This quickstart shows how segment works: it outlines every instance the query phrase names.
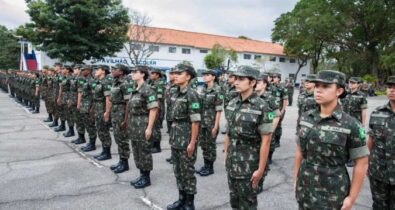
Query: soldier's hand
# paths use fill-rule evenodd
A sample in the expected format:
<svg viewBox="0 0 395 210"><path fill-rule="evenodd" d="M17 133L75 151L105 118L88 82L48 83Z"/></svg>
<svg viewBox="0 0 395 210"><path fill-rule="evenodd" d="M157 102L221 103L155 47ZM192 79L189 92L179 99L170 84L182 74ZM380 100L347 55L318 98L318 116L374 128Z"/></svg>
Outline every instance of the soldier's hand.
<svg viewBox="0 0 395 210"><path fill-rule="evenodd" d="M352 199L350 199L352 198L348 196L344 199L343 204L343 205L341 209L342 210L351 210L352 207L354 203Z"/></svg>
<svg viewBox="0 0 395 210"><path fill-rule="evenodd" d="M258 184L259 184L259 180L262 178L263 174L264 171L257 170L255 171L254 172L250 180L252 184L253 189L256 189Z"/></svg>
<svg viewBox="0 0 395 210"><path fill-rule="evenodd" d="M77 110L80 111L80 104L77 104Z"/></svg>
<svg viewBox="0 0 395 210"><path fill-rule="evenodd" d="M58 97L57 102L58 103L56 104L61 105L61 101Z"/></svg>
<svg viewBox="0 0 395 210"><path fill-rule="evenodd" d="M152 134L152 129L147 128L145 131L145 140L147 140L147 141L151 138Z"/></svg>
<svg viewBox="0 0 395 210"><path fill-rule="evenodd" d="M215 138L218 132L218 128L216 128L214 127L211 132L212 138Z"/></svg>
<svg viewBox="0 0 395 210"><path fill-rule="evenodd" d="M108 122L109 120L109 113L108 112L104 112L103 116L104 118L104 122Z"/></svg>
<svg viewBox="0 0 395 210"><path fill-rule="evenodd" d="M127 124L126 121L122 121L120 126L122 130L123 129L126 129Z"/></svg>
<svg viewBox="0 0 395 210"><path fill-rule="evenodd" d="M195 144L191 143L190 142L187 148L187 153L188 157L192 157L193 153L194 155L195 148Z"/></svg>

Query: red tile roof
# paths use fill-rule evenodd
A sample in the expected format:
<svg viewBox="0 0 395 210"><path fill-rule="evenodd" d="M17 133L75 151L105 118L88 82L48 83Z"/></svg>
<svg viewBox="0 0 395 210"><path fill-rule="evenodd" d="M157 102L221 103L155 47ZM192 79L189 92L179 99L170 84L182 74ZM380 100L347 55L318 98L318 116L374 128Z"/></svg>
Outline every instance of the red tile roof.
<svg viewBox="0 0 395 210"><path fill-rule="evenodd" d="M149 42L156 42L158 36L160 33L160 39L158 43L162 44L173 45L188 46L196 48L211 49L215 44L219 44L227 48L231 48L238 52L245 52L261 54L284 55L283 48L281 45L274 43L256 40L249 40L233 37L224 36L193 32L178 30L174 29L151 27L147 27L147 33L156 34L149 37ZM132 31L137 31L136 26L130 26L128 34Z"/></svg>

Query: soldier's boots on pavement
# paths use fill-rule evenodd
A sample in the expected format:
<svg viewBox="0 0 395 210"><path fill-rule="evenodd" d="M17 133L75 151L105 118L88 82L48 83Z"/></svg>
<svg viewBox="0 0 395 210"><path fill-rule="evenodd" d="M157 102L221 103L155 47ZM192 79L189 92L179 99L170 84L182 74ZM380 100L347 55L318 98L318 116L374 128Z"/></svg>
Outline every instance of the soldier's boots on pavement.
<svg viewBox="0 0 395 210"><path fill-rule="evenodd" d="M99 161L107 160L112 158L111 154L110 147L103 147L102 152L98 155L94 156L95 159Z"/></svg>
<svg viewBox="0 0 395 210"><path fill-rule="evenodd" d="M81 148L82 151L87 152L91 151L96 150L96 146L95 145L96 141L96 137L92 138L90 138L90 142L89 140L88 144Z"/></svg>
<svg viewBox="0 0 395 210"><path fill-rule="evenodd" d="M129 168L128 159L125 159L121 158L120 161L120 163L118 167L114 169L113 170L114 173L121 173L129 170Z"/></svg>
<svg viewBox="0 0 395 210"><path fill-rule="evenodd" d="M77 144L82 144L86 142L85 137L85 135L83 134L78 133L78 138L72 141L72 143Z"/></svg>
<svg viewBox="0 0 395 210"><path fill-rule="evenodd" d="M66 130L65 125L65 120L61 120L61 125L53 130L56 132L66 131L64 130Z"/></svg>
<svg viewBox="0 0 395 210"><path fill-rule="evenodd" d="M131 182L132 187L133 186L137 189L145 188L146 187L151 185L150 176L150 171L144 171L140 170L140 176L139 178ZM134 184L132 184L132 182L134 182Z"/></svg>
<svg viewBox="0 0 395 210"><path fill-rule="evenodd" d="M183 205L182 210L195 210L194 201L194 194L186 194L186 200L184 206Z"/></svg>
<svg viewBox="0 0 395 210"><path fill-rule="evenodd" d="M35 110L31 113L36 114L41 113L39 111L39 107L35 107Z"/></svg>
<svg viewBox="0 0 395 210"><path fill-rule="evenodd" d="M63 136L66 137L70 137L75 136L75 134L73 126L69 126L69 128L68 132L64 133Z"/></svg>
<svg viewBox="0 0 395 210"><path fill-rule="evenodd" d="M59 119L55 118L54 119L50 125L47 126L51 127L57 127L58 125L58 120Z"/></svg>
<svg viewBox="0 0 395 210"><path fill-rule="evenodd" d="M121 159L120 159L117 164L111 165L110 168L112 171L119 167L121 163Z"/></svg>
<svg viewBox="0 0 395 210"><path fill-rule="evenodd" d="M151 150L151 153L160 153L161 151L161 149L160 142L153 142Z"/></svg>
<svg viewBox="0 0 395 210"><path fill-rule="evenodd" d="M199 170L195 172L202 176L208 176L215 173L214 172L213 166L214 162L209 160L204 159L206 160L204 160L204 165L202 166L200 170Z"/></svg>
<svg viewBox="0 0 395 210"><path fill-rule="evenodd" d="M48 114L48 118L43 121L44 122L52 122L53 120L52 114Z"/></svg>
<svg viewBox="0 0 395 210"><path fill-rule="evenodd" d="M167 206L167 210L180 210L184 205L186 201L186 192L182 190L179 190L179 199L173 203Z"/></svg>

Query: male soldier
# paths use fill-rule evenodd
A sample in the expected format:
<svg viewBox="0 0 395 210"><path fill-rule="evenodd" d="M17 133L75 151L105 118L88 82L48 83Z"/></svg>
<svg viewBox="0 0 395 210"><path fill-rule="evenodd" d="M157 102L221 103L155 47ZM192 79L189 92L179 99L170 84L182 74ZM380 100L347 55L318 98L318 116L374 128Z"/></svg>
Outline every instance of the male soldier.
<svg viewBox="0 0 395 210"><path fill-rule="evenodd" d="M66 137L70 137L75 136L74 127L74 125L76 121L77 105L78 91L78 82L76 78L76 74L78 76L80 72L79 68L75 68L77 67L75 65L70 72L73 73L67 77L68 83L69 83L69 87L67 92L68 98L67 96L66 108L67 112L66 117L67 115L67 121L69 128L68 132L64 133L63 136ZM71 142L75 143L75 140Z"/></svg>
<svg viewBox="0 0 395 210"><path fill-rule="evenodd" d="M373 210L390 210L395 209L395 132L395 76L390 76L387 80L387 93L388 103L385 105L377 107L372 113L369 121L368 142L368 146L371 153L369 160L369 166L368 173L370 182L370 186L373 200Z"/></svg>
<svg viewBox="0 0 395 210"><path fill-rule="evenodd" d="M41 85L40 90L42 99L44 100L44 104L46 108L47 114L48 112L48 117L43 121L45 122L50 122L54 119L52 119L52 115L48 110L48 105L49 107L48 101L49 97L48 99L48 71L49 67L48 66L44 66L42 70L41 79Z"/></svg>
<svg viewBox="0 0 395 210"><path fill-rule="evenodd" d="M33 90L34 94L32 98L33 98L34 110L32 112L33 114L37 114L39 113L40 105L40 94L41 90L40 88L42 80L39 74L40 73L35 73L34 80L34 82L35 86Z"/></svg>
<svg viewBox="0 0 395 210"><path fill-rule="evenodd" d="M78 89L82 86L83 82L80 85L80 80L84 80L83 79L81 75L81 69L83 66L78 64L74 66L73 76L70 80L71 87L70 89L71 95L69 103L70 108L71 106L72 116L72 122L76 125L77 135L78 133L78 138L72 141L72 143L77 144L82 144L86 142L85 135L84 137L85 129L83 122L82 116L77 108L78 98Z"/></svg>
<svg viewBox="0 0 395 210"><path fill-rule="evenodd" d="M14 87L15 83L16 75L16 71L10 70L9 71L9 76L7 82L7 83L9 86L10 91L10 95L13 99L15 96L15 85Z"/></svg>
<svg viewBox="0 0 395 210"><path fill-rule="evenodd" d="M365 127L366 123L367 107L367 102L366 95L362 92L358 89L360 89L360 85L362 81L361 78L355 77L351 77L349 80L349 91L344 99L341 99L343 110L345 112L351 116L355 118L360 122L361 122L363 127ZM353 167L354 163L350 160L347 164L348 167Z"/></svg>
<svg viewBox="0 0 395 210"><path fill-rule="evenodd" d="M159 103L159 112L155 121L154 128L151 140L152 140L152 153L157 153L161 152L161 148L160 144L161 140L161 131L164 114L165 110L164 99L164 94L165 90L164 83L162 79L162 74L161 70L156 68L152 68L150 72L150 79L148 83L155 92Z"/></svg>
<svg viewBox="0 0 395 210"><path fill-rule="evenodd" d="M65 131L66 129L65 125L67 117L67 109L68 93L70 90L70 86L69 75L72 71L72 68L69 66L63 66L61 69L61 75L58 79L60 82L59 86L60 84L59 91L57 101L56 101L59 108L59 113L61 121L61 125L57 128L54 129L55 132Z"/></svg>
<svg viewBox="0 0 395 210"><path fill-rule="evenodd" d="M244 210L256 210L258 205L257 198L257 188L263 175L265 172L266 164L270 146L271 134L273 130L273 122L274 114L268 104L253 91L256 85L256 81L259 76L258 70L248 66L240 66L234 74L236 77L235 86L238 93L238 96L230 101L227 107L226 118L229 126L228 126L224 144L226 167L228 178L228 182L230 193L230 204L233 209Z"/></svg>
<svg viewBox="0 0 395 210"><path fill-rule="evenodd" d="M49 112L49 117L46 121L45 119L44 122L50 122L55 123L54 110L54 104L53 106L54 100L53 90L54 82L54 76L55 78L54 71L55 71L54 68L50 67L47 71L47 77L46 82L47 80L47 87L46 96L47 100L46 107L48 114ZM56 123L57 125L57 120Z"/></svg>
<svg viewBox="0 0 395 210"><path fill-rule="evenodd" d="M111 118L114 135L114 139L118 146L118 150L120 161L116 164L111 166L110 169L115 173L121 173L129 170L129 166L128 161L130 155L130 151L129 142L127 138L127 132L126 127L127 123L126 104L130 97L131 92L133 90L129 83L125 81L124 77L128 74L129 68L124 65L118 64L112 68L113 82L111 90Z"/></svg>
<svg viewBox="0 0 395 210"><path fill-rule="evenodd" d="M80 78L79 83L78 90L77 109L80 113L80 116L83 122L83 127L86 129L89 136L89 142L85 146L81 148L82 151L87 152L91 151L96 149L95 145L97 136L97 131L95 126L94 113L92 103L93 97L92 90L92 86L93 80L91 73L92 70L90 66L84 66L81 70L82 77Z"/></svg>
<svg viewBox="0 0 395 210"><path fill-rule="evenodd" d="M168 130L167 133L171 134L171 125L173 120L172 113L173 105L175 100L175 96L177 92L178 88L176 84L174 83L175 81L175 76L174 69L171 69L169 72L169 82L168 86L166 90L166 114L167 126ZM170 155L170 157L166 159L166 161L172 164L172 158Z"/></svg>
<svg viewBox="0 0 395 210"><path fill-rule="evenodd" d="M228 77L227 82L223 89L224 93L224 109L226 113L226 108L230 100L231 100L237 96L237 93L234 84L235 80L235 76L233 74L234 71L229 71L228 73ZM226 134L226 132L225 130L220 133L225 134Z"/></svg>
<svg viewBox="0 0 395 210"><path fill-rule="evenodd" d="M102 152L98 155L94 156L94 158L100 161L104 160L111 159L111 147L110 124L110 100L111 90L112 84L110 80L106 79L106 75L110 73L108 66L101 65L97 67L95 71L95 80L92 84L93 94L93 98L95 117L96 128L97 128L99 138L102 143Z"/></svg>
<svg viewBox="0 0 395 210"><path fill-rule="evenodd" d="M304 90L306 90L299 94L297 103L298 109L298 118L297 122L299 122L301 116L304 112L318 108L318 106L314 98L314 91L315 83L311 82L312 80L316 79L316 75L314 74L309 74L305 80L303 84L304 84ZM297 126L297 130L299 129Z"/></svg>
<svg viewBox="0 0 395 210"><path fill-rule="evenodd" d="M55 63L55 73L54 77L53 84L52 92L54 101L53 102L53 111L54 119L53 123L48 126L51 127L57 127L58 125L58 121L60 117L60 111L61 113L60 107L57 103L59 92L60 85L62 77L61 72L62 63Z"/></svg>
<svg viewBox="0 0 395 210"><path fill-rule="evenodd" d="M290 78L285 81L287 81L285 85L286 90L287 88L288 98L288 106L292 106L293 98L294 90L294 86L293 79L291 76Z"/></svg>
<svg viewBox="0 0 395 210"><path fill-rule="evenodd" d="M272 75L273 81L272 86L274 86L276 90L275 92L272 92L272 94L276 94L276 98L278 96L281 115L281 117L277 127L273 134L273 139L271 140L275 142L275 147L280 147L280 141L282 133L282 120L284 119L285 111L287 110L285 110L288 104L288 98L287 89L281 86L280 82L281 80L281 74L276 72L277 73L272 73Z"/></svg>

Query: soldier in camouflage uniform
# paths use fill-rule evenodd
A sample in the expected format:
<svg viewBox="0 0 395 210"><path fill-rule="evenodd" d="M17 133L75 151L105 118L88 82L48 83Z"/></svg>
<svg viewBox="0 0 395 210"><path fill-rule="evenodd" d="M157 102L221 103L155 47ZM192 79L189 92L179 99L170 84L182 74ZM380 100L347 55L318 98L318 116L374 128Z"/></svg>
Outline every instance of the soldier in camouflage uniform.
<svg viewBox="0 0 395 210"><path fill-rule="evenodd" d="M224 144L226 167L228 178L228 184L230 192L230 204L233 209L244 210L256 210L258 205L257 198L257 189L260 181L265 171L270 145L270 137L273 130L273 122L274 114L267 103L254 92L254 88L256 85L256 81L260 74L258 70L248 66L241 66L233 73L236 77L235 85L238 96L230 101L226 108L227 130Z"/></svg>
<svg viewBox="0 0 395 210"><path fill-rule="evenodd" d="M171 69L169 73L169 82L168 86L166 90L166 118L168 130L168 133L172 132L171 131L171 125L173 120L172 113L173 106L178 88L176 84L174 82L175 76L175 72L174 74L173 69ZM166 161L172 164L173 163L171 155L170 157L166 159Z"/></svg>
<svg viewBox="0 0 395 210"><path fill-rule="evenodd" d="M113 81L110 98L111 102L111 118L113 129L115 142L117 143L118 147L118 151L120 158L119 162L116 164L111 166L110 169L115 173L121 173L125 171L129 170L129 166L128 161L130 154L129 142L127 138L127 128L126 130L127 123L126 102L130 99L130 95L132 91L132 88L128 82L123 78L128 74L129 70L127 66L118 64L112 69Z"/></svg>
<svg viewBox="0 0 395 210"><path fill-rule="evenodd" d="M47 71L47 86L48 86L46 95L47 99L46 108L51 117L50 120L52 121L45 121L55 123L54 110L54 104L53 106L54 100L55 100L53 95L54 77L55 77L54 68L50 67ZM57 125L57 120L56 123Z"/></svg>
<svg viewBox="0 0 395 210"><path fill-rule="evenodd" d="M89 142L85 146L80 149L85 152L91 151L96 149L95 145L97 136L97 130L95 126L94 112L93 101L92 85L94 81L91 74L92 70L90 66L85 66L81 68L81 73L82 77L79 80L78 92L77 109L80 114L80 118L83 122L83 130L87 129L86 130L89 136Z"/></svg>
<svg viewBox="0 0 395 210"><path fill-rule="evenodd" d="M66 79L68 84L65 88L66 88L64 94L67 94L67 100L65 105L66 113L66 118L69 129L66 133L62 133L64 137L70 137L75 136L74 127L76 119L75 118L75 113L77 109L78 88L76 79L75 78L75 74L78 73L79 75L79 69L75 70L77 69L75 67L71 68L71 66L69 70L69 74ZM62 88L62 92L64 91Z"/></svg>
<svg viewBox="0 0 395 210"><path fill-rule="evenodd" d="M235 89L234 84L235 80L235 76L233 74L234 71L228 71L228 76L227 80L222 89L223 89L224 95L224 111L226 115L226 108L230 100L231 100L237 96L238 95ZM223 129L222 134L226 134L226 131L224 130Z"/></svg>
<svg viewBox="0 0 395 210"><path fill-rule="evenodd" d="M48 110L48 105L49 107L48 100L49 100L48 93L49 89L48 84L48 71L49 67L48 66L44 66L42 70L41 83L41 88L40 86L41 92L41 96L44 101L44 104L46 108L47 114L48 112L48 117L44 120L42 121L46 122L50 122L53 121L52 115Z"/></svg>
<svg viewBox="0 0 395 210"><path fill-rule="evenodd" d="M57 102L57 104L61 121L61 125L53 130L56 132L64 131L66 130L67 110L67 102L69 98L70 84L69 77L73 70L70 66L63 66L61 71L61 75L58 79L60 82L59 92Z"/></svg>
<svg viewBox="0 0 395 210"><path fill-rule="evenodd" d="M164 91L165 93L164 81L160 78L162 78L162 73L160 69L154 69L156 68L150 70L150 79L148 83L156 94L159 104L159 112L155 121L153 134L152 135L152 153L157 153L161 152L161 148L160 144L162 136L161 137L161 132L162 124L164 116L165 109L164 100Z"/></svg>
<svg viewBox="0 0 395 210"><path fill-rule="evenodd" d="M282 121L284 118L286 110L286 108L288 104L288 90L280 84L281 78L281 74L279 73L272 73L271 75L273 79L273 81L272 85L276 91L274 91L271 93L276 95L274 96L278 97L278 99L280 108L281 116L280 120L273 134L272 141L274 141L275 148L276 147L280 147L280 141L282 134Z"/></svg>
<svg viewBox="0 0 395 210"><path fill-rule="evenodd" d="M197 173L202 176L208 176L214 173L213 165L216 159L216 140L218 135L219 127L219 123L221 118L221 114L223 109L223 104L224 96L221 90L221 88L217 83L217 76L215 71L208 69L203 72L203 79L205 83L204 87L200 94L200 96L202 107L200 130L198 140L200 146L203 152L204 164Z"/></svg>
<svg viewBox="0 0 395 210"><path fill-rule="evenodd" d="M134 160L136 168L140 170L140 177L130 182L136 189L144 188L151 185L150 174L153 168L153 163L152 159L151 146L153 139L154 125L158 119L157 115L159 112L159 104L156 96L157 92L146 82L149 76L149 67L145 66L138 66L132 70L132 78L134 81L134 85L127 107L127 112L128 120L127 124L128 128L128 139L130 139L131 143Z"/></svg>
<svg viewBox="0 0 395 210"><path fill-rule="evenodd" d="M361 124L354 118L343 112L338 102L338 97L344 97L345 79L345 74L336 71L324 70L319 73L316 79L312 80L315 84L314 94L317 104L321 107L303 113L299 123L300 128L297 133L294 175L296 198L299 205L299 209L331 209L335 210L342 209L351 209L354 204L360 190L366 172L369 152L366 143L366 134ZM355 160L355 166L351 183L345 164L349 158Z"/></svg>
<svg viewBox="0 0 395 210"><path fill-rule="evenodd" d="M373 201L373 210L391 210L395 209L395 76L390 76L387 81L387 93L388 103L385 105L377 107L372 113L369 121L368 144L371 154L369 160L369 166L368 173Z"/></svg>
<svg viewBox="0 0 395 210"><path fill-rule="evenodd" d="M86 142L85 135L84 137L85 129L81 116L82 116L77 108L78 96L78 90L81 85L79 82L81 77L81 71L82 65L75 65L73 68L73 74L71 78L70 79L70 97L69 104L71 115L71 123L75 124L77 132L78 138L71 141L72 143L77 144L82 144Z"/></svg>
<svg viewBox="0 0 395 210"><path fill-rule="evenodd" d="M192 81L196 76L196 72L192 66L183 64L178 64L173 71L175 74L175 83L178 87L177 93L175 96L175 100L173 105L172 114L173 121L171 126L170 135L170 142L173 161L173 169L176 179L179 192L179 200L167 206L167 210L175 210L179 209L194 210L194 194L196 194L196 181L194 165L196 161L196 152L197 150L196 143L199 131L199 126L201 118L201 106L198 94L191 86Z"/></svg>
<svg viewBox="0 0 395 210"><path fill-rule="evenodd" d="M58 125L58 121L60 117L60 111L61 113L60 107L57 102L59 94L59 91L60 85L62 81L62 77L61 72L62 64L58 63L55 63L55 68L54 73L55 73L53 81L52 94L52 96L54 100L51 104L52 104L53 108L52 107L54 119L53 123L48 126L50 127L57 127Z"/></svg>
<svg viewBox="0 0 395 210"><path fill-rule="evenodd" d="M37 72L36 72L34 77L34 86L32 98L34 106L34 110L32 110L33 115L34 114L38 114L40 109L40 95L41 90L40 88L42 81L40 74Z"/></svg>
<svg viewBox="0 0 395 210"><path fill-rule="evenodd" d="M315 74L309 74L305 80L303 84L304 84L304 90L303 92L299 94L297 103L298 109L298 117L297 122L301 121L300 120L301 115L305 112L318 108L318 106L314 98L314 91L315 83L311 81L317 78ZM298 131L299 130L298 123L297 126L296 130Z"/></svg>
<svg viewBox="0 0 395 210"><path fill-rule="evenodd" d="M287 79L286 80L285 88L287 89L288 99L288 106L292 106L293 102L294 86L293 79L292 77Z"/></svg>
<svg viewBox="0 0 395 210"><path fill-rule="evenodd" d="M95 116L95 123L99 138L102 143L102 152L94 157L96 159L100 161L104 160L111 159L111 150L110 121L110 98L111 92L112 82L105 77L110 73L108 66L98 66L95 71L95 79L92 83L93 104ZM92 147L95 145L89 145Z"/></svg>

